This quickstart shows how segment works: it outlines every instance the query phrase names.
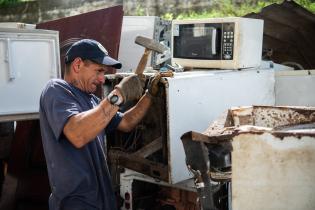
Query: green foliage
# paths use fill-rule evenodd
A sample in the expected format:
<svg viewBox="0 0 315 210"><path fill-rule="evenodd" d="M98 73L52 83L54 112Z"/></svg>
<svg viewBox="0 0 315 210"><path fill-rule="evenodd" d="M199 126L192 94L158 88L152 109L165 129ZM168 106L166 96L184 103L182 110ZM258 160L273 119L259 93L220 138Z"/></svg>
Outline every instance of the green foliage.
<svg viewBox="0 0 315 210"><path fill-rule="evenodd" d="M0 9L1 7L3 8L8 7L12 7L22 3L22 2L26 2L35 1L37 0L0 0Z"/></svg>
<svg viewBox="0 0 315 210"><path fill-rule="evenodd" d="M139 16L144 16L145 15L145 11L143 7L139 4L137 3L136 11L136 15Z"/></svg>
<svg viewBox="0 0 315 210"><path fill-rule="evenodd" d="M315 1L313 0L295 0L295 2L301 5L305 8L314 13L315 13Z"/></svg>
<svg viewBox="0 0 315 210"><path fill-rule="evenodd" d="M2 7L14 5L18 3L19 2L21 1L19 0L0 0L0 7Z"/></svg>
<svg viewBox="0 0 315 210"><path fill-rule="evenodd" d="M203 11L199 12L192 11L187 13L182 13L178 15L175 15L171 13L165 13L162 17L169 20L174 19L193 19L202 18L223 17L234 16L238 17L243 16L250 13L258 13L263 8L271 4L278 3L282 3L284 0L243 0L242 3L236 3L232 0L212 0L211 8ZM315 14L315 0L295 0L294 1Z"/></svg>

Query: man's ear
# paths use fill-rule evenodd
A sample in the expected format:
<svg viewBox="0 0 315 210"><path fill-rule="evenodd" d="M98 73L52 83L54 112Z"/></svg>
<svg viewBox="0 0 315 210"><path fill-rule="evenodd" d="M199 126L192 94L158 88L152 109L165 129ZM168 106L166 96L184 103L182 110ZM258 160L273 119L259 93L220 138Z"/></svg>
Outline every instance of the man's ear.
<svg viewBox="0 0 315 210"><path fill-rule="evenodd" d="M75 73L78 73L80 71L80 67L81 67L83 63L82 64L82 59L78 57L74 59L72 63L72 67Z"/></svg>

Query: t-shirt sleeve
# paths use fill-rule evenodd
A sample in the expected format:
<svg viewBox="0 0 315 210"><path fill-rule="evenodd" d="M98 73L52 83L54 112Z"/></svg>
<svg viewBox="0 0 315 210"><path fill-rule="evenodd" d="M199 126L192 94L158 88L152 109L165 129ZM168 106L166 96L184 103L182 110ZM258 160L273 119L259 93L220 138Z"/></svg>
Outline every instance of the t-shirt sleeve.
<svg viewBox="0 0 315 210"><path fill-rule="evenodd" d="M117 112L111 120L108 125L105 129L105 133L108 133L106 134L113 132L118 126L122 119L123 115L123 113L119 112Z"/></svg>
<svg viewBox="0 0 315 210"><path fill-rule="evenodd" d="M81 107L77 101L72 93L60 84L57 83L50 86L42 96L41 101L41 105L44 110L49 124L57 140L59 140L62 133L63 133L63 129L66 123L70 117L81 112L82 111Z"/></svg>

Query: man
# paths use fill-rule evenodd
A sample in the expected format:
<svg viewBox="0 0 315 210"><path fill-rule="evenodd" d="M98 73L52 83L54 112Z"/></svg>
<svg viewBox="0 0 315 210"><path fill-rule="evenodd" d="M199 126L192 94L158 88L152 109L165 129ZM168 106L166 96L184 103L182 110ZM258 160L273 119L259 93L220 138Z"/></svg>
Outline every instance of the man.
<svg viewBox="0 0 315 210"><path fill-rule="evenodd" d="M40 121L43 145L45 154L52 193L49 199L50 210L64 209L69 210L89 210L93 209L108 210L116 210L115 199L108 170L104 145L104 134L117 129L127 132L133 129L144 116L152 102L152 96L157 95L157 84L160 79L160 75L156 75L151 82L151 86L142 97L144 82L142 77L135 75L124 78L106 98L101 100L92 94L98 86L104 83L104 74L107 66L121 68L121 63L110 57L103 46L95 40L84 39L73 44L67 52L65 59L66 67L64 80L54 79L49 81L43 91L40 100ZM123 114L118 111L119 105L130 100L141 98L135 106Z"/></svg>

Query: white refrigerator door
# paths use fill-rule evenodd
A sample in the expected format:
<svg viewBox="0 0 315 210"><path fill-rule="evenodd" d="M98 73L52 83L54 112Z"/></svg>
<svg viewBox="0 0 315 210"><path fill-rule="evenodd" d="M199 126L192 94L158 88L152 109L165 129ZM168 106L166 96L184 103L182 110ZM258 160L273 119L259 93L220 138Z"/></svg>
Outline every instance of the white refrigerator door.
<svg viewBox="0 0 315 210"><path fill-rule="evenodd" d="M123 19L122 29L120 43L119 53L118 57L119 61L123 64L121 69L117 72L134 72L144 52L144 47L134 43L137 36L143 36L149 38L154 39L155 29L155 25L158 17L152 16L124 16ZM151 55L148 59L147 67L151 65Z"/></svg>
<svg viewBox="0 0 315 210"><path fill-rule="evenodd" d="M50 79L60 77L60 69L59 50L58 33L39 30L20 30L10 30L6 31L0 30L0 96L1 100L0 107L0 115L3 121L4 119L16 120L14 116L20 116L26 114L38 113L39 107L39 102L40 94L46 82Z"/></svg>

